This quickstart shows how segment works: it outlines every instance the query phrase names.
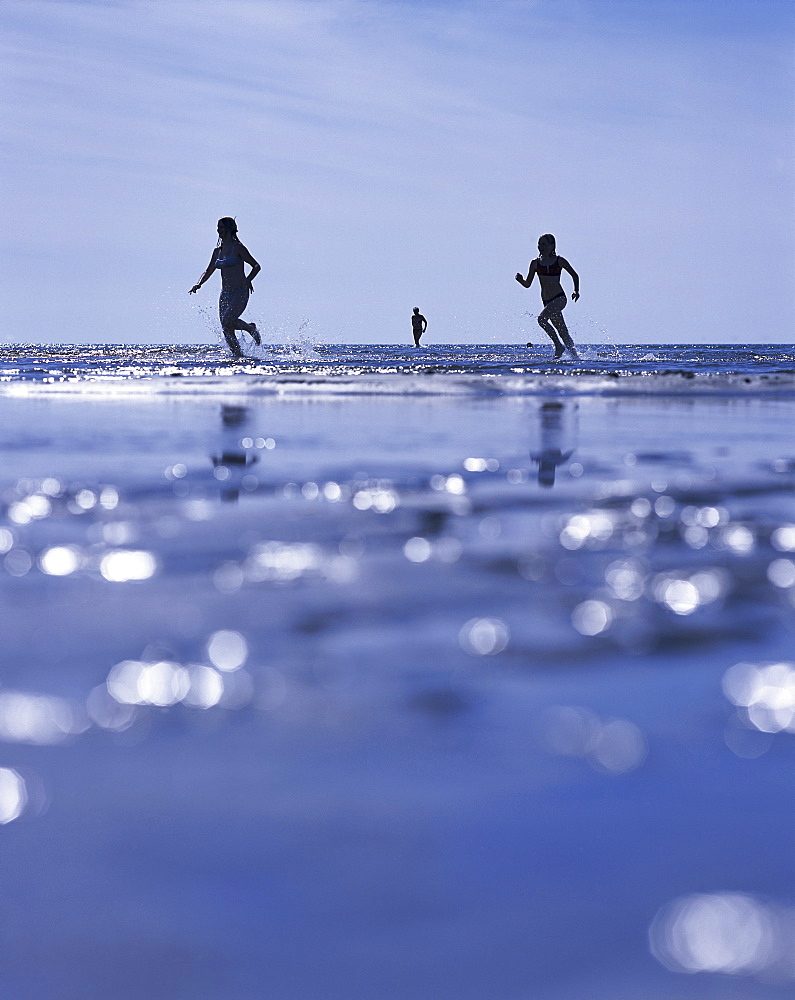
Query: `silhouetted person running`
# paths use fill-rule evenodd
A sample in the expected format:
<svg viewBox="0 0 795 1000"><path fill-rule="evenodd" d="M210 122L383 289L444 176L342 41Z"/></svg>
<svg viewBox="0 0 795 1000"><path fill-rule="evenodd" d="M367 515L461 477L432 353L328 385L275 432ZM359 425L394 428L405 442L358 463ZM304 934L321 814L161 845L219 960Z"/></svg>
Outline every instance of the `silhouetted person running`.
<svg viewBox="0 0 795 1000"><path fill-rule="evenodd" d="M248 332L258 346L262 342L256 324L243 321L239 318L247 305L249 294L253 292L253 279L260 271L261 267L238 238L236 221L232 218L224 217L218 221L217 228L219 239L208 266L197 283L190 290L190 294L195 293L217 268L221 271L222 287L219 303L219 315L224 337L234 357L241 357L242 352L234 330L240 330ZM243 263L248 263L252 269L246 277Z"/></svg>
<svg viewBox="0 0 795 1000"><path fill-rule="evenodd" d="M531 261L527 277L517 273L516 280L528 289L537 273L540 283L543 309L537 318L539 324L552 340L555 347L555 358L559 358L567 348L575 359L578 355L562 314L567 302L567 297L561 286L560 277L563 269L573 277L574 287L571 301L577 301L579 297L579 276L563 257L556 254L556 245L554 235L544 234L538 241L539 257Z"/></svg>
<svg viewBox="0 0 795 1000"><path fill-rule="evenodd" d="M414 307L411 319L412 323L412 329L415 347L420 347L420 338L427 328L427 320L419 311L419 307Z"/></svg>

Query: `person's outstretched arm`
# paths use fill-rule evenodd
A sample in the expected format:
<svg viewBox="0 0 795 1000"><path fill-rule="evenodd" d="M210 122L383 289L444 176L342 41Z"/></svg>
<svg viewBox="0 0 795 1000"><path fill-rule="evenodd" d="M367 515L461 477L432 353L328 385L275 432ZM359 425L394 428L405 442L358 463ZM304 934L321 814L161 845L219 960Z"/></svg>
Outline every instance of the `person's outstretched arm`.
<svg viewBox="0 0 795 1000"><path fill-rule="evenodd" d="M196 284L190 289L189 294L195 293L213 273L218 255L219 249L216 247L211 257L210 263Z"/></svg>
<svg viewBox="0 0 795 1000"><path fill-rule="evenodd" d="M240 243L240 252L242 259L252 267L246 279L249 289L249 291L253 293L253 286L252 282L254 277L260 272L261 268L259 264L253 257L245 246Z"/></svg>
<svg viewBox="0 0 795 1000"><path fill-rule="evenodd" d="M563 269L572 276L574 284L574 290L571 297L573 301L577 301L579 298L579 277L576 271L571 266L566 259L559 256L558 259L562 269Z"/></svg>
<svg viewBox="0 0 795 1000"><path fill-rule="evenodd" d="M534 258L530 264L527 277L523 277L521 273L516 274L516 280L526 288L529 288L536 273L536 261Z"/></svg>

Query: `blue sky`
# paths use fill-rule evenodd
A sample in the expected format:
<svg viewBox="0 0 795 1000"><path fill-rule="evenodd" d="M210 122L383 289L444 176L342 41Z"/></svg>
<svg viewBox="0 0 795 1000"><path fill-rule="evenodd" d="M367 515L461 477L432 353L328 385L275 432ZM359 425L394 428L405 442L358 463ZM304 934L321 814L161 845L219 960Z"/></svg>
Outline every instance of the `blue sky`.
<svg viewBox="0 0 795 1000"><path fill-rule="evenodd" d="M511 342L537 332L538 288L524 291L512 278L535 254L537 236L550 230L582 278L582 299L566 313L578 339L591 342L792 341L795 313L793 209L793 9L789 0L462 0L452 3L393 0L101 0L5 0L0 7L1 178L4 312L0 335L5 342L214 342L218 278L189 299L187 292L209 259L218 216L236 215L242 237L264 268L249 310L273 341L292 338L305 320L313 337L328 342L410 342L410 309L418 304L429 320L428 342Z"/></svg>

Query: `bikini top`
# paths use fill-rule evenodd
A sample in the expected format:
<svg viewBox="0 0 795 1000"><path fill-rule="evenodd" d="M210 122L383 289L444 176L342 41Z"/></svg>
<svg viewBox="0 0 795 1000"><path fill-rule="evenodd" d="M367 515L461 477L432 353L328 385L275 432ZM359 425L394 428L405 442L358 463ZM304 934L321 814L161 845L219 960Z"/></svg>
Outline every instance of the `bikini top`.
<svg viewBox="0 0 795 1000"><path fill-rule="evenodd" d="M238 255L234 255L216 260L215 268L223 268L235 266L243 263L242 258Z"/></svg>
<svg viewBox="0 0 795 1000"><path fill-rule="evenodd" d="M555 263L547 266L540 263L540 258L538 258L537 265L537 274L544 276L553 276L560 277L562 270L560 263L560 258L556 257Z"/></svg>

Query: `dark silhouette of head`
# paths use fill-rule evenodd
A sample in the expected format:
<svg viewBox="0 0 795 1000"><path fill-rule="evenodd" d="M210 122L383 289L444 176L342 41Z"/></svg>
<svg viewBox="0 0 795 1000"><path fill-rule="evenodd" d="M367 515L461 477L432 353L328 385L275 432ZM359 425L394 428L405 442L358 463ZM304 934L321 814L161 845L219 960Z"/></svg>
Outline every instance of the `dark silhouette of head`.
<svg viewBox="0 0 795 1000"><path fill-rule="evenodd" d="M248 417L248 411L246 407L223 404L221 408L221 413L222 423L224 427L238 427L244 424Z"/></svg>
<svg viewBox="0 0 795 1000"><path fill-rule="evenodd" d="M556 241L554 235L550 234L544 234L539 237L539 249L542 242L551 244L551 248L554 253L556 246Z"/></svg>
<svg viewBox="0 0 795 1000"><path fill-rule="evenodd" d="M224 217L220 219L219 218L217 226L219 238L222 240L227 238L237 239L237 228L236 221L230 217Z"/></svg>
<svg viewBox="0 0 795 1000"><path fill-rule="evenodd" d="M415 314L419 314L419 307L415 307L414 306L413 311Z"/></svg>

